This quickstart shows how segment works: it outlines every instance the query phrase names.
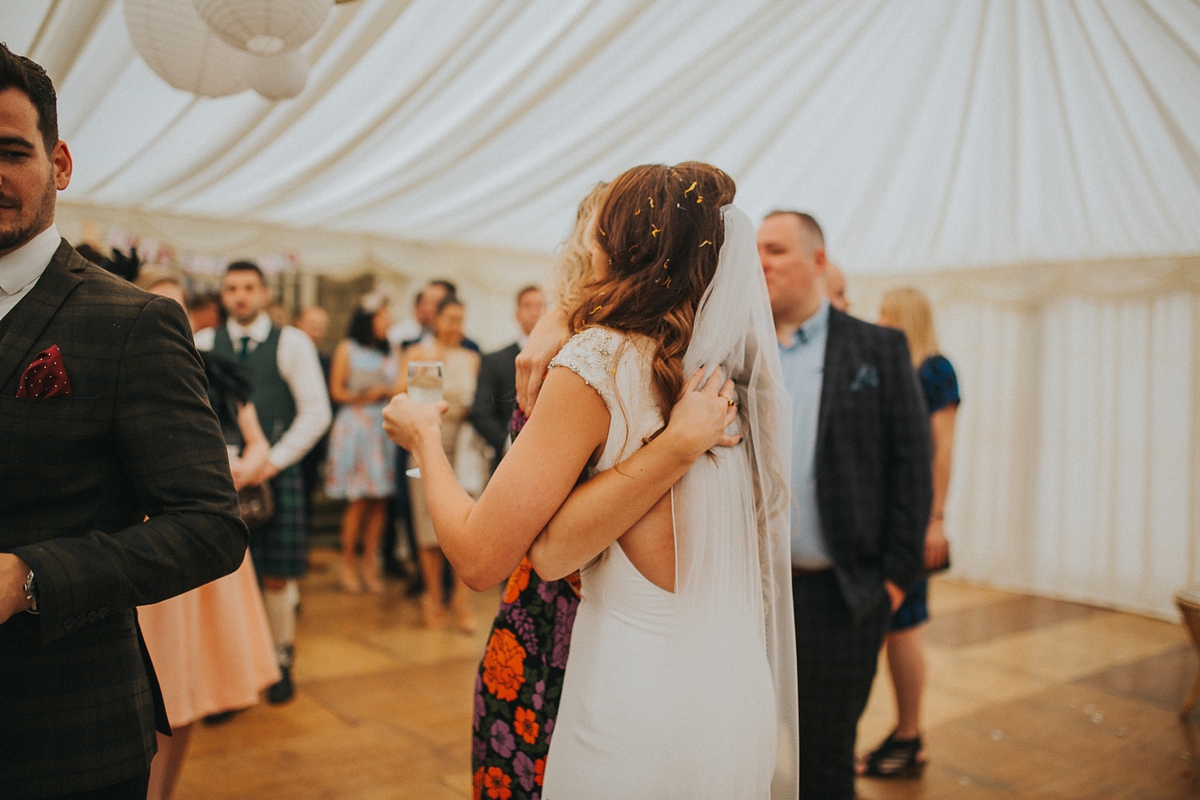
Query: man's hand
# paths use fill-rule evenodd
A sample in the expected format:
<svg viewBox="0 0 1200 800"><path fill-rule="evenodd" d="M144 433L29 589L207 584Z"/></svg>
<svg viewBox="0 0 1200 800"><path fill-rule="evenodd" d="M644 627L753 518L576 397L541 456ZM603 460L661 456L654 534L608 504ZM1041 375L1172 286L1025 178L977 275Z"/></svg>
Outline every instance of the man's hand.
<svg viewBox="0 0 1200 800"><path fill-rule="evenodd" d="M889 598L892 612L894 613L900 606L903 602L906 593L898 586L889 580L885 580L885 585Z"/></svg>
<svg viewBox="0 0 1200 800"><path fill-rule="evenodd" d="M948 559L948 543L944 531L944 522L940 519L931 519L928 526L925 541L925 568L930 571L943 567Z"/></svg>
<svg viewBox="0 0 1200 800"><path fill-rule="evenodd" d="M9 553L0 553L0 624L2 624L15 614L29 609L31 605L25 594L24 585L30 571L27 563L17 556Z"/></svg>
<svg viewBox="0 0 1200 800"><path fill-rule="evenodd" d="M518 404L527 415L531 413L549 364L552 359L569 339L571 335L567 325L567 315L563 310L556 308L547 313L540 319L531 332L527 343L516 359L516 388Z"/></svg>

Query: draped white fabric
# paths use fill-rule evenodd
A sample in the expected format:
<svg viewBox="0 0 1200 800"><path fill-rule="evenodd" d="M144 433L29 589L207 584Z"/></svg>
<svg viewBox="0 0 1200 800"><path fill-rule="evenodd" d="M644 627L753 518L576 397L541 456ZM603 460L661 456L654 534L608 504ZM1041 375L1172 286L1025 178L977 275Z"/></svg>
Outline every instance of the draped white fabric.
<svg viewBox="0 0 1200 800"><path fill-rule="evenodd" d="M676 579L672 687L684 701L677 706L676 730L697 731L715 719L723 719L723 736L694 736L669 773L675 776L671 798L793 798L797 796L799 746L795 632L791 586L791 464L790 401L784 383L764 276L756 253L753 222L738 208L728 204L721 209L725 237L714 276L698 307L691 341L683 359L684 375L719 367L736 382L744 442L696 462L675 487L673 498L676 526ZM777 725L762 727L763 719L776 719Z"/></svg>
<svg viewBox="0 0 1200 800"><path fill-rule="evenodd" d="M1004 588L1092 603L1177 619L1172 597L1180 587L1200 583L1200 289L1200 258L1128 263L1028 268L1038 276L1013 276L1013 272L925 274L911 279L864 279L852 284L853 311L874 313L881 291L901 283L922 286L933 300L941 347L958 370L963 402L959 412L953 470L945 516L955 576Z"/></svg>
<svg viewBox="0 0 1200 800"><path fill-rule="evenodd" d="M76 156L76 174L65 201L222 221L232 228L265 224L548 254L570 228L576 203L594 184L638 163L707 159L737 179L740 203L753 217L777 206L812 209L828 228L831 250L852 273L1199 252L1200 214L1200 4L1186 0L1031 0L1026 2L871 0L714 0L681 4L673 0L360 0L338 6L305 51L313 66L300 97L272 104L253 93L203 100L168 87L137 57L128 37L119 0L0 3L0 30L10 46L46 64L60 89L62 132ZM179 247L203 246L200 234Z"/></svg>

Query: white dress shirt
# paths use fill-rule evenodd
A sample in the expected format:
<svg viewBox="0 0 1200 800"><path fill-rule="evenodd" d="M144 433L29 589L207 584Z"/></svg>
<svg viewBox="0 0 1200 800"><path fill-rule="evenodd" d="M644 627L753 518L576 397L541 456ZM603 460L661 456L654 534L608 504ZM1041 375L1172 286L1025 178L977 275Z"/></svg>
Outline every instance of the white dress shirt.
<svg viewBox="0 0 1200 800"><path fill-rule="evenodd" d="M49 228L31 239L19 248L0 258L0 319L4 318L34 286L45 270L61 243L61 238L53 224Z"/></svg>
<svg viewBox="0 0 1200 800"><path fill-rule="evenodd" d="M269 460L279 471L299 462L317 442L329 427L332 417L328 393L316 347L308 336L297 328L285 326L281 329L277 353L277 368L290 390L296 406L296 418L270 451ZM236 350L242 338L249 337L247 348L251 352L268 339L271 328L270 317L264 312L247 326L242 326L233 319L227 321L227 330ZM196 345L199 350L212 351L215 339L215 329L209 328L195 332Z"/></svg>

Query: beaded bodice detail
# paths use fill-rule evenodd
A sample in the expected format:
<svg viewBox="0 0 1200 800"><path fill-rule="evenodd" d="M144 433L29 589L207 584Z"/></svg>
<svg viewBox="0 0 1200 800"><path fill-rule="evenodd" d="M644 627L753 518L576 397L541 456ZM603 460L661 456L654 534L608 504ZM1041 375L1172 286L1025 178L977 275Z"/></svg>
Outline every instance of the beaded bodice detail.
<svg viewBox="0 0 1200 800"><path fill-rule="evenodd" d="M564 367L576 373L603 398L611 417L609 436L594 471L601 471L628 457L640 447L645 439L661 427L662 418L655 401L651 385L651 364L652 342L644 337L630 336L605 328L594 327L586 329L572 337L550 363L550 367Z"/></svg>

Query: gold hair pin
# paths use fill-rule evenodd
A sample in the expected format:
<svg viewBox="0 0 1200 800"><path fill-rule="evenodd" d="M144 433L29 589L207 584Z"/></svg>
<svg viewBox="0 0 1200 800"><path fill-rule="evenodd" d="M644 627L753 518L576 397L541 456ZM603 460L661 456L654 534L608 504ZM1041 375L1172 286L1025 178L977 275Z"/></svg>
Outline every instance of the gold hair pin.
<svg viewBox="0 0 1200 800"><path fill-rule="evenodd" d="M692 191L696 189L697 185L697 181L693 181L692 183L684 193L683 193L685 197Z"/></svg>

